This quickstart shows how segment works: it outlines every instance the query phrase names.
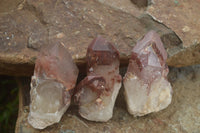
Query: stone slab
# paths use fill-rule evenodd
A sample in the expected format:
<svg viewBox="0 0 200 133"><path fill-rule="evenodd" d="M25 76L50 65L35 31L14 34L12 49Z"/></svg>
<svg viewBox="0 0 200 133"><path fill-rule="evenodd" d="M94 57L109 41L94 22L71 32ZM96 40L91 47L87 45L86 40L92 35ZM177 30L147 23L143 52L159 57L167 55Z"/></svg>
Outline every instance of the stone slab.
<svg viewBox="0 0 200 133"><path fill-rule="evenodd" d="M85 64L85 56L87 48L93 38L100 35L114 43L120 52L121 58L121 64L127 66L130 55L130 52L132 48L139 39L150 30L156 30L160 35L168 53L168 58L167 62L169 66L181 67L200 63L199 49L199 43L195 43L194 45L187 45L186 37L192 37L189 35L181 38L177 31L174 29L170 29L170 25L164 23L160 23L150 12L151 6L158 6L159 9L160 6L156 0L149 8L146 13L146 8L139 8L127 0L122 2L118 0L114 2L101 0L87 1L82 1L76 0L70 1L64 0L60 1L50 0L41 0L37 1L32 0L22 1L19 5L11 6L14 8L7 10L2 10L0 13L0 74L20 76L32 76L35 60L42 45L48 45L48 42L52 41L56 43L63 43L69 50L80 69L82 69ZM173 5L169 5L171 10L173 10ZM183 10L188 6L184 6L180 9ZM168 14L167 10L161 14ZM182 20L181 18L176 18L176 21ZM5 7L10 5L2 4ZM189 23L194 20L190 21L185 21ZM195 36L198 41L198 36ZM194 8L196 12L198 9ZM164 2L159 2L160 4ZM164 3L161 7L165 5ZM187 12L184 13L188 15Z"/></svg>

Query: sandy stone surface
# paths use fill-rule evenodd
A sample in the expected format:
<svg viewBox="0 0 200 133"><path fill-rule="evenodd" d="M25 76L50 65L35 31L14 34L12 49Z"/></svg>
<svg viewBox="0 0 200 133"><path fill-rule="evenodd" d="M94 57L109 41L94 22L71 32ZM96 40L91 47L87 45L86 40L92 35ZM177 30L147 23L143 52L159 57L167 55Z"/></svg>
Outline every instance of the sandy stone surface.
<svg viewBox="0 0 200 133"><path fill-rule="evenodd" d="M187 64L199 64L200 56L200 31L199 33L200 25L200 12L199 14L200 1L198 0L153 0L154 4L153 4L147 8L147 13L152 16L155 20L165 25L175 32L182 41L182 45L183 49L178 53L168 60L168 65L179 66L184 66Z"/></svg>
<svg viewBox="0 0 200 133"><path fill-rule="evenodd" d="M172 1L156 0L146 8L139 8L128 0L121 1L119 0L114 1L108 0L81 1L77 0L37 0L39 1L29 0L23 1L18 0L12 3L11 0L8 1L13 4L8 4L3 0L0 5L0 74L9 75L28 76L32 75L34 66L35 60L42 45L48 45L50 41L55 42L63 43L69 50L78 66L80 67L85 65L85 58L86 50L89 44L97 35L101 35L115 44L121 55L121 63L127 66L131 49L140 38L150 30L154 30L158 32L163 42L168 53L167 65L178 67L191 65L200 63L199 29L199 20L194 18L199 18L198 9L199 1L192 0L193 2L179 0L181 1L177 4ZM168 9L163 7L167 5Z"/></svg>

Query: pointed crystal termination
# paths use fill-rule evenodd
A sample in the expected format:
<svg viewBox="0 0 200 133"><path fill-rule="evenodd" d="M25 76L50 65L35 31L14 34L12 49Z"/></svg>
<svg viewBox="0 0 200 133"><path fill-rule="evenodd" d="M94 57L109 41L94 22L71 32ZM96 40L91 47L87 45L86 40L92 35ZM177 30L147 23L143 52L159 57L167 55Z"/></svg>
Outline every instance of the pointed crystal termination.
<svg viewBox="0 0 200 133"><path fill-rule="evenodd" d="M57 45L49 45L42 49L36 61L35 69L32 78L31 85L31 89L30 93L31 97L30 112L28 118L28 122L35 128L39 129L43 129L48 126L53 124L59 122L62 116L68 108L70 104L71 100L71 96L76 83L77 78L78 74L78 69L73 61L71 56L63 45L59 44Z"/></svg>
<svg viewBox="0 0 200 133"><path fill-rule="evenodd" d="M150 31L145 35L143 39L138 42L132 51L132 56L129 62L129 65L127 71L123 80L125 91L125 96L129 113L135 116L142 116L152 112L156 112L165 108L171 103L172 95L172 88L170 84L167 80L168 68L166 64L167 54L165 50L158 34L154 31Z"/></svg>
<svg viewBox="0 0 200 133"><path fill-rule="evenodd" d="M78 102L79 106L79 112L82 117L88 120L94 121L98 121L103 122L107 121L112 117L115 101L121 86L121 77L119 74L119 54L115 47L110 43L105 40L99 36L89 45L87 52L87 77L80 82L76 88L75 100Z"/></svg>

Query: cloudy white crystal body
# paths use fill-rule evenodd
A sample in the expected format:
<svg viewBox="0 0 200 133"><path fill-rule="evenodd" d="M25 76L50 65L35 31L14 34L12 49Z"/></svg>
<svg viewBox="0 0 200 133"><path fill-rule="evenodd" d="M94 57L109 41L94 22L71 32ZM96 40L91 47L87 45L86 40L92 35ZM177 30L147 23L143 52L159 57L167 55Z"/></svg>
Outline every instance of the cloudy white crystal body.
<svg viewBox="0 0 200 133"><path fill-rule="evenodd" d="M121 88L121 77L119 74L119 56L118 52L114 47L114 46L102 38L98 36L90 45L88 48L87 56L88 66L88 71L87 76L77 87L78 91L75 96L79 104L79 112L82 117L88 120L95 121L105 122L112 118L114 105L120 88Z"/></svg>
<svg viewBox="0 0 200 133"><path fill-rule="evenodd" d="M50 45L42 50L39 55L37 61L36 59L36 64L33 77L32 75L30 96L31 96L30 110L28 118L28 122L35 128L39 129L43 129L48 126L53 124L59 122L62 116L68 108L70 104L72 92L75 85L78 74L78 70L71 57L64 46L57 44L59 45Z"/></svg>
<svg viewBox="0 0 200 133"><path fill-rule="evenodd" d="M65 92L65 87L60 83L53 80L39 80L41 81L36 81L37 86L32 87L31 92L31 100L32 102L30 106L30 113L28 119L29 123L35 128L42 129L49 125L59 122L62 116L69 106L70 104L71 94L70 96L69 92ZM35 77L33 75L32 79L33 81ZM63 99L65 99L64 102L63 104Z"/></svg>
<svg viewBox="0 0 200 133"><path fill-rule="evenodd" d="M116 98L118 94L119 90L121 87L121 83L116 83L114 86L112 94L109 96L102 96L98 98L91 90L87 88L83 88L83 93L84 93L93 99L94 100L89 103L87 101L87 103L80 106L79 111L80 115L84 118L88 120L94 121L105 122L112 118L114 105L115 103ZM84 97L80 100L84 99L88 101L90 101L84 98L86 97Z"/></svg>
<svg viewBox="0 0 200 133"><path fill-rule="evenodd" d="M142 116L148 114L152 112L156 112L166 108L171 102L172 96L172 90L171 86L169 82L163 78L159 79L157 79L152 83L149 94L148 93L147 91L148 85L143 83L135 77L134 76L129 79L126 79L128 80L124 82L125 93L125 96L128 108L129 113L135 116Z"/></svg>
<svg viewBox="0 0 200 133"><path fill-rule="evenodd" d="M128 69L123 82L125 90L125 97L127 104L127 106L129 113L135 116L142 116L148 114L152 112L156 112L166 108L171 102L172 98L172 88L170 84L167 80L168 68L165 63L167 58L167 54L165 50L158 34L153 31L148 32L144 38L136 44L132 51L132 56L129 63Z"/></svg>

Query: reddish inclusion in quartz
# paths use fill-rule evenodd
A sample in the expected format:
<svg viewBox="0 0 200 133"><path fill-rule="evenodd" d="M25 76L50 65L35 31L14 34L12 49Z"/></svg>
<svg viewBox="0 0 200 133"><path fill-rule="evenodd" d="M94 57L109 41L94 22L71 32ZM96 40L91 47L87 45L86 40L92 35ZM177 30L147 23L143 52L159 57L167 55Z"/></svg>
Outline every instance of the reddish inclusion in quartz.
<svg viewBox="0 0 200 133"><path fill-rule="evenodd" d="M87 52L86 59L87 57L87 74L88 76L83 80L80 83L77 87L77 90L84 86L88 86L91 90L97 92L99 97L103 92L105 95L109 95L109 90L110 92L113 88L114 83L117 78L118 83L119 82L121 82L121 76L116 73L119 68L119 53L116 49L111 43L106 41L106 40L99 36L96 38L95 38L89 46ZM97 68L97 67L102 66L102 67L106 66L110 66L108 65L113 66L112 68L106 69ZM96 86L93 84L95 80L98 84L96 82Z"/></svg>
<svg viewBox="0 0 200 133"><path fill-rule="evenodd" d="M31 89L30 93L31 97L30 110L28 118L28 122L35 128L39 129L43 129L48 126L53 124L59 122L62 116L69 106L71 101L71 97L76 81L78 74L78 69L72 59L66 48L60 44L51 44L42 48L36 62L34 73L33 77L32 75Z"/></svg>
<svg viewBox="0 0 200 133"><path fill-rule="evenodd" d="M88 76L96 76L98 75L103 77L105 84L105 89L107 92L112 90L116 77L118 80L118 82L121 82L121 76L120 76L115 72L118 72L119 66L119 53L115 47L111 43L106 41L106 40L99 36L97 38L93 40L93 42L89 45L87 53L87 64L88 62L87 68L87 72ZM109 66L111 67L107 69L103 66ZM99 66L101 66L104 68L99 68Z"/></svg>
<svg viewBox="0 0 200 133"><path fill-rule="evenodd" d="M132 53L127 72L131 72L141 79L145 83L149 84L150 85L153 80L160 76L162 76L166 77L168 73L168 68L166 64L165 66L165 63L167 59L167 54L164 48L159 36L156 32L152 31L150 31L145 35L143 39L137 43L135 47L133 48Z"/></svg>
<svg viewBox="0 0 200 133"><path fill-rule="evenodd" d="M172 95L172 88L170 84L166 79L168 72L168 68L166 64L167 54L162 43L158 34L154 31L150 31L145 35L143 39L139 41L133 49L131 59L130 58L128 69L123 81L125 90L125 96L129 113L135 116L142 116L152 112L156 112L165 108L171 103Z"/></svg>
<svg viewBox="0 0 200 133"><path fill-rule="evenodd" d="M112 116L113 109L116 98L116 97L121 86L121 77L119 74L119 54L115 47L104 39L102 37L98 36L99 37L95 38L89 46L87 52L87 77L80 82L76 89L75 99L79 104L80 105L79 112L81 116L89 120L98 121L105 121L109 120ZM104 114L104 116L101 115Z"/></svg>
<svg viewBox="0 0 200 133"><path fill-rule="evenodd" d="M99 97L103 92L105 95L109 95L109 93L113 88L114 83L116 78L118 82L121 82L121 76L117 74L115 75L114 76L116 70L117 71L119 68L119 53L115 47L109 42L108 42L103 38L100 36L98 36L98 37L94 39L88 47L86 58L87 60L87 74L88 76L83 80L82 80L76 88L76 89L80 91L81 89L81 87L85 86L89 87L92 91L96 92L98 95ZM111 69L113 68L106 70L106 69L99 70L95 69L99 66L107 66L111 65L114 67L112 71ZM115 67L113 64L113 63L114 61L116 65ZM96 82L96 86L95 84L94 82Z"/></svg>
<svg viewBox="0 0 200 133"><path fill-rule="evenodd" d="M110 65L114 60L119 59L119 54L117 50L115 48L111 43L106 41L106 40L99 36L97 38L92 41L92 42L89 46L87 52L87 60L88 66L87 64L88 70L91 66L92 67L96 65Z"/></svg>
<svg viewBox="0 0 200 133"><path fill-rule="evenodd" d="M67 50L63 45L59 44L57 45L51 44L46 47L42 48L37 60L36 61L34 75L38 77L43 77L44 75L49 78L55 79L59 82L63 84L66 88L66 90L70 90L74 88L78 74L78 69L76 65L74 64L73 60Z"/></svg>
<svg viewBox="0 0 200 133"><path fill-rule="evenodd" d="M101 76L88 76L82 80L76 88L78 90L82 90L80 89L84 86L87 86L89 88L99 96L103 93L104 90L109 91L104 87L106 84L106 83L105 79ZM78 101L80 97L77 95L76 95L78 99L75 100Z"/></svg>

